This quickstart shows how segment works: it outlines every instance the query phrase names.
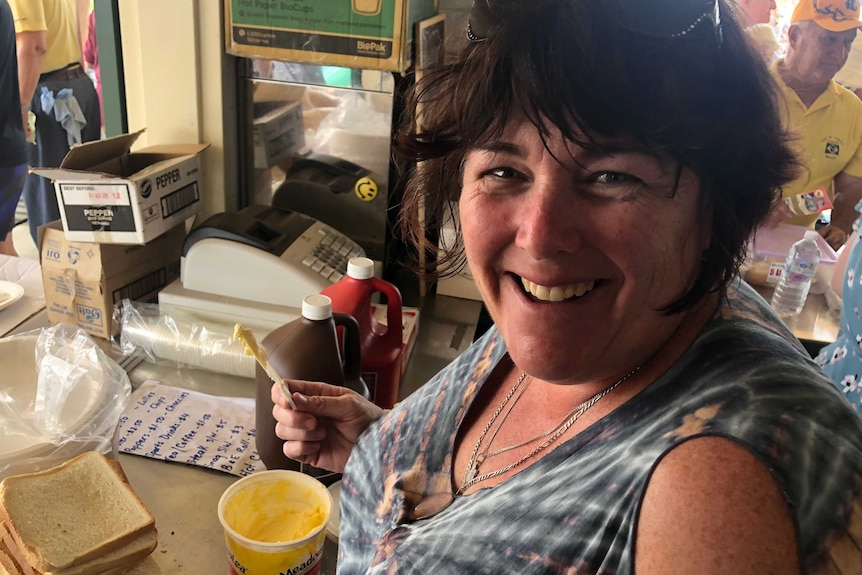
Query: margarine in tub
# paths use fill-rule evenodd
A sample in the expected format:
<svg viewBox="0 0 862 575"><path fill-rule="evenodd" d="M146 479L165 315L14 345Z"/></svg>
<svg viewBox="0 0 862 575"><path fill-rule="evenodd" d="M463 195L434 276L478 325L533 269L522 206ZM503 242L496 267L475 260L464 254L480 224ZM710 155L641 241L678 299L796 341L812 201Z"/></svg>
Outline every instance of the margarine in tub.
<svg viewBox="0 0 862 575"><path fill-rule="evenodd" d="M328 490L321 482L305 474L282 470L259 472L236 482L223 493L218 505L218 514L225 531L231 573L246 575L271 575L279 573L289 573L297 575L317 575L320 571L320 561L326 535L325 529L332 510L332 500Z"/></svg>

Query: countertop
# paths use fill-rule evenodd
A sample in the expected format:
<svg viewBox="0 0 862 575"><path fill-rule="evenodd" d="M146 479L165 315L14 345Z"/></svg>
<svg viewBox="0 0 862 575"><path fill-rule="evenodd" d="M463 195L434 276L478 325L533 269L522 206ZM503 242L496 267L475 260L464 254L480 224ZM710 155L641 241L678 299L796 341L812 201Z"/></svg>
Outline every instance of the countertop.
<svg viewBox="0 0 862 575"><path fill-rule="evenodd" d="M222 528L217 517L217 502L226 488L239 478L233 475L198 467L120 453L118 457L135 491L154 516L159 534L159 544L151 559L163 573L228 574L226 547ZM415 349L409 359L399 395L402 399L414 391L468 346L472 341L481 309L480 302L442 296L429 296L422 304ZM254 381L250 379L144 361L128 372L134 388L147 380L217 396L254 397ZM322 560L322 575L335 574L336 544L328 537ZM19 326L14 332L19 333L48 325L44 311Z"/></svg>

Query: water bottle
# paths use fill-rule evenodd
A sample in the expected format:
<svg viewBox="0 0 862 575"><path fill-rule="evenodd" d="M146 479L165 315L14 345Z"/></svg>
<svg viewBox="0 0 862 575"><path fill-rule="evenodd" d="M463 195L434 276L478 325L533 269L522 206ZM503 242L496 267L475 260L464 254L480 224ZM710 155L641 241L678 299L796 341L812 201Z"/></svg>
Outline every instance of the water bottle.
<svg viewBox="0 0 862 575"><path fill-rule="evenodd" d="M269 362L283 378L318 381L350 388L368 398L368 390L360 375L361 366L359 328L355 319L347 314L333 313L330 298L322 295L311 295L303 299L301 317L274 330L261 341L261 345L266 349ZM275 435L276 422L272 414L273 405L270 392L273 383L259 364L256 368L256 448L267 469L282 469L297 470L315 477L327 484L337 481L339 475L288 459L282 452L283 441ZM336 330L337 326L344 328L343 350L339 350Z"/></svg>
<svg viewBox="0 0 862 575"><path fill-rule="evenodd" d="M821 252L817 243L819 235L816 230L807 230L803 238L795 243L788 252L783 273L775 290L771 302L772 307L782 320L789 324L795 320L803 308L818 264L821 256Z"/></svg>
<svg viewBox="0 0 862 575"><path fill-rule="evenodd" d="M336 283L320 292L331 298L333 312L349 314L357 320L359 327L361 350L362 378L367 385L372 399L376 404L386 409L392 408L397 401L402 373L402 298L397 286L373 276L373 261L364 257L355 257L348 260L347 275ZM382 293L386 298L386 326L373 316L372 297L377 293Z"/></svg>

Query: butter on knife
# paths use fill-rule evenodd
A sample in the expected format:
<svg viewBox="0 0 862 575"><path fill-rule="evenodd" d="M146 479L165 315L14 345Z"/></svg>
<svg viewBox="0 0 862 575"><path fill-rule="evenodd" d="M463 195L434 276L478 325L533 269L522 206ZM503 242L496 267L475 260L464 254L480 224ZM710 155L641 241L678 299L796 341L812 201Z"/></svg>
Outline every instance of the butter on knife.
<svg viewBox="0 0 862 575"><path fill-rule="evenodd" d="M293 409L297 408L292 398L292 394L284 380L277 372L273 366L268 361L266 350L260 346L251 330L243 327L240 323L236 323L234 329L233 338L242 342L246 354L254 356L257 361L267 374L279 387L282 394Z"/></svg>

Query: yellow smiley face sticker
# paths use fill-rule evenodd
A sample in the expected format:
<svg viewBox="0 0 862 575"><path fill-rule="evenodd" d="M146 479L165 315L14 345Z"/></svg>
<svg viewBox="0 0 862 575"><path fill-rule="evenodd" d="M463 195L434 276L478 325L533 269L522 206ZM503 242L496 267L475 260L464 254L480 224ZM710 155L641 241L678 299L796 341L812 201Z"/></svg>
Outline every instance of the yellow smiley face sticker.
<svg viewBox="0 0 862 575"><path fill-rule="evenodd" d="M354 191L357 198L365 202L369 202L375 199L378 194L378 186L376 181L368 177L363 177L357 181L354 187Z"/></svg>

